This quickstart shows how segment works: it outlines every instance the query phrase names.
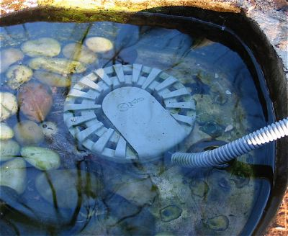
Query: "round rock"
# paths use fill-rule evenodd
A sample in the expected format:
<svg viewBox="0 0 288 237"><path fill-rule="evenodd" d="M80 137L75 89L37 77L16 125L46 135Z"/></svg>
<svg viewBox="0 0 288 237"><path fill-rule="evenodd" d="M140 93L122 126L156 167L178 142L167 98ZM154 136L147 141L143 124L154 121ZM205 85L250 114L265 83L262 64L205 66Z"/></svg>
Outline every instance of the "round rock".
<svg viewBox="0 0 288 237"><path fill-rule="evenodd" d="M8 86L12 89L16 89L18 88L24 83L30 80L33 74L33 71L29 68L25 66L21 65L15 65L11 67L7 70L6 76L8 79L8 83L7 81Z"/></svg>
<svg viewBox="0 0 288 237"><path fill-rule="evenodd" d="M6 92L0 92L0 121L4 121L5 120L16 113L18 109L17 99L16 98L13 94Z"/></svg>
<svg viewBox="0 0 288 237"><path fill-rule="evenodd" d="M180 217L182 213L182 209L175 205L170 205L166 207L161 210L160 211L161 220L164 222L169 222Z"/></svg>
<svg viewBox="0 0 288 237"><path fill-rule="evenodd" d="M12 128L11 128L5 123L0 123L0 140L6 140L10 139L14 136L14 132L13 132Z"/></svg>
<svg viewBox="0 0 288 237"><path fill-rule="evenodd" d="M79 61L86 64L94 63L97 59L95 53L85 46L79 43L73 43L66 45L63 49L63 55L67 58L72 60Z"/></svg>
<svg viewBox="0 0 288 237"><path fill-rule="evenodd" d="M1 63L0 64L0 73L2 73L6 71L9 67L11 65L14 63L23 59L24 55L19 49L9 48L10 49L6 49L0 52Z"/></svg>
<svg viewBox="0 0 288 237"><path fill-rule="evenodd" d="M20 151L20 147L18 143L16 141L12 140L1 140L0 143L0 161L5 161L10 159L18 155L19 151Z"/></svg>
<svg viewBox="0 0 288 237"><path fill-rule="evenodd" d="M0 168L0 186L6 186L11 188L17 192L19 194L23 193L25 189L26 185L25 186L26 180L26 166L25 161L21 158L17 158L3 164Z"/></svg>
<svg viewBox="0 0 288 237"><path fill-rule="evenodd" d="M61 49L60 43L54 39L50 38L41 38L34 40L30 40L22 44L21 48L23 52L27 55L31 57L43 56L52 57L56 56L60 53Z"/></svg>
<svg viewBox="0 0 288 237"><path fill-rule="evenodd" d="M85 43L89 49L93 51L93 52L100 53L105 53L111 51L113 48L113 44L109 39L102 37L91 37L86 40Z"/></svg>
<svg viewBox="0 0 288 237"><path fill-rule="evenodd" d="M71 85L71 81L70 77L65 77L63 76L52 72L46 71L44 71L38 70L34 72L34 77L38 79L40 81L46 84L51 86L62 87L67 87Z"/></svg>
<svg viewBox="0 0 288 237"><path fill-rule="evenodd" d="M14 130L16 139L19 143L26 145L30 145L39 143L43 141L44 137L42 130L35 122L27 120L25 120L18 123L14 126Z"/></svg>
<svg viewBox="0 0 288 237"><path fill-rule="evenodd" d="M79 73L83 72L87 69L86 68L81 62L70 60L62 58L56 58L42 57L38 57L30 60L29 65L32 69L42 69L60 74L62 74Z"/></svg>
<svg viewBox="0 0 288 237"><path fill-rule="evenodd" d="M190 185L189 184L191 191L193 195L200 197L205 197L209 189L209 188L208 184L204 181L193 181Z"/></svg>
<svg viewBox="0 0 288 237"><path fill-rule="evenodd" d="M222 215L220 215L208 219L206 222L207 227L212 230L219 231L224 231L228 228L229 224L229 220L226 216Z"/></svg>
<svg viewBox="0 0 288 237"><path fill-rule="evenodd" d="M23 147L21 150L21 154L24 158L25 160L38 169L43 170L47 170L56 169L60 167L60 158L58 154L52 150L46 148L38 147L34 147L30 146L32 147Z"/></svg>
<svg viewBox="0 0 288 237"><path fill-rule="evenodd" d="M71 208L75 209L78 204L78 200L79 196L78 193L82 193L82 205L86 204L89 198L96 198L100 189L102 188L100 181L91 173L86 172L81 170L53 170L39 175L36 180L36 187L41 196L46 200L53 205L54 203L54 196L58 197L57 198L57 203L58 207L67 208Z"/></svg>

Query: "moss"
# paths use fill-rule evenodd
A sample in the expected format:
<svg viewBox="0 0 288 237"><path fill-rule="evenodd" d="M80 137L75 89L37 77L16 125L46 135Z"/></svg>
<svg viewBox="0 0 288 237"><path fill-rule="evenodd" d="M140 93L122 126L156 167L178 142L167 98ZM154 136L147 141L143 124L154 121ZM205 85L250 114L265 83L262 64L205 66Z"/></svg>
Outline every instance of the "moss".
<svg viewBox="0 0 288 237"><path fill-rule="evenodd" d="M153 192L159 191L158 190L158 189L157 185L152 185L151 190Z"/></svg>
<svg viewBox="0 0 288 237"><path fill-rule="evenodd" d="M237 176L241 177L246 178L253 176L254 174L253 168L249 164L238 161L235 161L231 167L230 170L231 174Z"/></svg>
<svg viewBox="0 0 288 237"><path fill-rule="evenodd" d="M74 8L89 10L100 9L118 10L123 10L133 12L149 9L153 9L153 11L162 12L166 12L168 7L177 6L186 7L190 6L197 7L204 9L227 12L241 12L240 8L236 4L218 1L219 0L210 0L208 4L206 1L198 0L189 1L177 0L179 1L171 0L140 1L130 0L111 0L113 1L97 0L92 1L90 0L54 0L38 0L38 6L49 6L65 8L67 9Z"/></svg>
<svg viewBox="0 0 288 237"><path fill-rule="evenodd" d="M112 10L106 11L108 10L96 10L98 9L90 10L86 10L72 9L60 8L46 7L42 12L43 18L45 18L50 21L71 22L82 22L103 21L112 21L116 22L125 23L127 22L129 18L129 14L128 13Z"/></svg>

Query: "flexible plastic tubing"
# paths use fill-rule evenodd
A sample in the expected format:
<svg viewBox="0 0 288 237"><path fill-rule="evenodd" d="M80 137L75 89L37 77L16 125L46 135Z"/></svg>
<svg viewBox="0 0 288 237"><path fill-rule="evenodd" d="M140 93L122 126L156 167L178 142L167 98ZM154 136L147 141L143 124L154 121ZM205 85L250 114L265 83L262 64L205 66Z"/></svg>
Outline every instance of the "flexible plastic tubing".
<svg viewBox="0 0 288 237"><path fill-rule="evenodd" d="M217 166L222 165L233 159L249 152L267 143L274 141L283 137L288 136L288 117L279 121L268 126L258 130L243 137L213 150L206 151L198 153L184 153L178 152L174 153L171 157L172 163L184 166L191 167L204 167Z"/></svg>

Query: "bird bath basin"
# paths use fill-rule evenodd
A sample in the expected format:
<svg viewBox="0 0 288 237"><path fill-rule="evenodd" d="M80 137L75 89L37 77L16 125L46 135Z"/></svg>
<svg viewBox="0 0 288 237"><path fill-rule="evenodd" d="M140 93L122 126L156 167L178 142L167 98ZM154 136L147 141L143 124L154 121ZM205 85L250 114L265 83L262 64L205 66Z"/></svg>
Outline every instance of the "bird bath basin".
<svg viewBox="0 0 288 237"><path fill-rule="evenodd" d="M153 8L135 13L111 10L93 12L71 9L37 8L5 15L1 19L1 108L1 185L1 208L0 233L7 235L221 235L249 235L262 233L274 214L286 186L287 170L285 139L268 145L247 155L240 157L226 168L184 168L172 165L165 154L170 151L198 152L216 147L251 132L287 115L287 89L284 73L276 56L266 39L253 23L242 15L209 11L186 7Z"/></svg>

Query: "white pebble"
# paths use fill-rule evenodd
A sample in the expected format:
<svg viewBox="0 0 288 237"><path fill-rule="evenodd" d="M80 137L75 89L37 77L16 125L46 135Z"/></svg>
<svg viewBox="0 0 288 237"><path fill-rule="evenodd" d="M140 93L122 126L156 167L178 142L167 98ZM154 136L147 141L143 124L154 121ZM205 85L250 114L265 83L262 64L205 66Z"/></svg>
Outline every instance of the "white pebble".
<svg viewBox="0 0 288 237"><path fill-rule="evenodd" d="M8 92L0 92L0 121L4 121L5 120L16 113L18 109L17 99L16 96Z"/></svg>
<svg viewBox="0 0 288 237"><path fill-rule="evenodd" d="M234 126L233 128L233 125L228 125L225 129L224 133L225 132L227 132L233 130Z"/></svg>
<svg viewBox="0 0 288 237"><path fill-rule="evenodd" d="M0 123L0 140L6 140L11 139L14 135L13 129L9 127L6 123Z"/></svg>

